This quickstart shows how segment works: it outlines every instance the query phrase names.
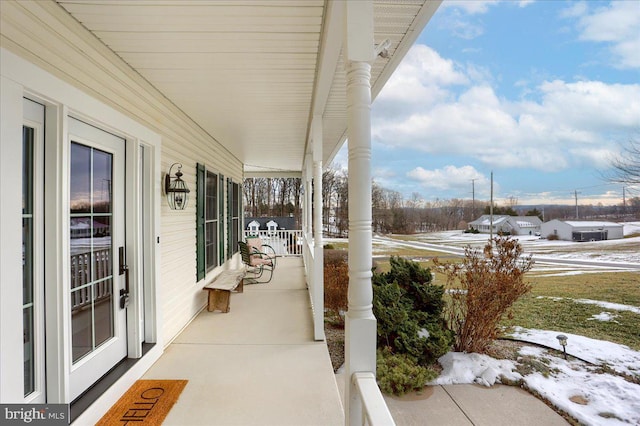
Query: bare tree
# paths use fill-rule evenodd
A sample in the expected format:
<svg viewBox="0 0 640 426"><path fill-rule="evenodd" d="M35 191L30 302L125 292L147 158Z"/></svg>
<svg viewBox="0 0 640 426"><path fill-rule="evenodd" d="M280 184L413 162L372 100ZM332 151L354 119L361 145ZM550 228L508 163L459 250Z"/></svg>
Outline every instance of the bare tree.
<svg viewBox="0 0 640 426"><path fill-rule="evenodd" d="M285 216L293 214L299 222L301 187L301 180L298 178L246 178L243 183L245 206L245 215L253 217L276 215Z"/></svg>
<svg viewBox="0 0 640 426"><path fill-rule="evenodd" d="M348 229L349 224L348 221L348 176L345 170L341 170L338 176L335 192L336 196L336 202L335 215L336 225L339 235L342 236Z"/></svg>
<svg viewBox="0 0 640 426"><path fill-rule="evenodd" d="M612 173L606 179L612 182L630 185L640 185L640 140L636 139L637 140L632 140L625 146L621 155L613 159L611 165L613 169Z"/></svg>
<svg viewBox="0 0 640 426"><path fill-rule="evenodd" d="M322 178L322 189L323 215L322 213L323 223L327 224L329 233L331 233L331 229L332 229L330 217L334 213L333 209L335 193L337 182L337 171L332 167L331 167L323 171Z"/></svg>

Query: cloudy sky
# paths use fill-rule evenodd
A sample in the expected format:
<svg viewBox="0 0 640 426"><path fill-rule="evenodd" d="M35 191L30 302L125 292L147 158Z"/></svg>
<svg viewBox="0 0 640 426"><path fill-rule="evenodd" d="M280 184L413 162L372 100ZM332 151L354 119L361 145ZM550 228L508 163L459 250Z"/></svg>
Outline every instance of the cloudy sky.
<svg viewBox="0 0 640 426"><path fill-rule="evenodd" d="M473 184L476 199L489 200L491 171L494 175L494 195L497 201L515 197L520 204L574 204L576 191L579 204L618 204L622 202L622 185L610 185L601 177L612 159L630 139L640 140L640 0L610 1L445 1L374 103L372 113L373 172L375 181L385 188L400 191L408 200L415 191L425 200L460 198L471 198ZM346 164L345 149L334 160L339 164ZM627 188L627 196L640 195L640 188Z"/></svg>

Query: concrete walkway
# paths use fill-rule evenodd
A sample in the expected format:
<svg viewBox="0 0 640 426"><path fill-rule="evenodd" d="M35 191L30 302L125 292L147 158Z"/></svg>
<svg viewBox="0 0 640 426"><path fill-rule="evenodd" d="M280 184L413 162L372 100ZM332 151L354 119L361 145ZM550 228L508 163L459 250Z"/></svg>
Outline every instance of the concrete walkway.
<svg viewBox="0 0 640 426"><path fill-rule="evenodd" d="M568 422L545 404L527 392L517 387L501 385L495 385L489 388L478 385L448 385L427 387L421 395L414 394L400 398L385 397L390 410L398 426L403 425L490 426L566 426Z"/></svg>
<svg viewBox="0 0 640 426"><path fill-rule="evenodd" d="M526 391L514 386L495 385L490 388L474 384L472 385L459 385L429 386L419 393L414 392L401 397L383 396L397 426L561 426L568 426L567 421L544 403ZM336 374L341 394L344 392L344 378L342 374Z"/></svg>
<svg viewBox="0 0 640 426"><path fill-rule="evenodd" d="M305 283L302 263L299 258L279 258L272 283L259 285L245 285L243 293L232 293L230 313L203 311L176 339L143 378L168 379L187 379L188 383L175 406L171 410L163 425L261 425L315 425L322 426L343 424L344 420L342 405L326 344L314 341L309 295Z"/></svg>

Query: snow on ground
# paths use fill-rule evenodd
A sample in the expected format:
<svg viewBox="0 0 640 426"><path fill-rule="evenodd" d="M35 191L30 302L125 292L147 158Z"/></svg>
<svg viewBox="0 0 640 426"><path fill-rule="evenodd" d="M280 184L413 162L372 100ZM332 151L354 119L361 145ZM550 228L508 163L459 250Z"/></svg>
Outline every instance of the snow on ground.
<svg viewBox="0 0 640 426"><path fill-rule="evenodd" d="M471 353L450 352L437 359L443 368L443 370L439 377L427 384L432 385L467 384L472 383L480 384L488 387L505 378L515 382L523 377L515 371L515 362L508 360L498 360L483 354Z"/></svg>
<svg viewBox="0 0 640 426"><path fill-rule="evenodd" d="M623 232L624 236L632 235L636 234L640 234L640 222L627 222L623 224Z"/></svg>
<svg viewBox="0 0 640 426"><path fill-rule="evenodd" d="M560 301L558 300L569 299L576 303L589 304L595 305L603 308L608 309L620 311L629 311L635 313L640 314L640 307L633 306L601 301L594 300L588 299L575 299L559 297L539 296L538 295L537 299L550 299Z"/></svg>
<svg viewBox="0 0 640 426"><path fill-rule="evenodd" d="M630 237L622 239L578 243L573 241L549 240L535 236L512 236L519 241L524 250L525 254L569 260L595 261L617 263L635 263L640 264L640 236ZM419 243L425 243L439 245L439 250L445 252L450 248L450 253L457 253L463 248L469 246L477 248L483 247L487 242L489 234L476 234L464 233L460 230L418 234L413 236L417 248L422 248ZM374 237L374 253L385 253L385 248L395 248L410 245L411 241L392 240L385 238L378 238ZM624 223L624 235L640 235L640 222ZM346 241L337 239L326 239L330 241Z"/></svg>
<svg viewBox="0 0 640 426"><path fill-rule="evenodd" d="M590 426L640 424L640 385L632 383L620 376L599 371L603 362L597 362L596 358L604 358L604 362L616 371L625 371L640 377L640 352L633 351L625 346L564 333L568 338L569 353L584 359L592 359L597 365L593 366L571 356L567 361L555 353L539 347L525 346L520 349L518 361L497 360L488 356L471 353L451 352L438 359L444 370L437 379L428 384L432 385L477 383L488 386L506 380L510 381L521 380L526 388L536 392L553 405L576 419L582 424ZM560 347L555 336L559 333L551 331L520 329L516 337L554 347ZM527 360L532 358L541 361L547 371L543 372L521 369L529 372L521 374L516 371L517 363L527 367Z"/></svg>
<svg viewBox="0 0 640 426"><path fill-rule="evenodd" d="M546 359L551 372L547 375L537 372L524 376L524 382L529 389L535 391L562 411L566 412L582 424L589 425L609 425L640 424L640 386L625 380L620 376L597 373L596 369L578 361L568 360L553 356L549 356L543 349L530 347L522 355L528 354L538 359Z"/></svg>
<svg viewBox="0 0 640 426"><path fill-rule="evenodd" d="M587 274L604 273L608 273L623 272L627 270L623 269L616 269L596 268L589 270L582 268L579 270L566 271L564 268L561 269L565 272L550 273L546 273L543 275L530 275L530 277L538 277L543 276L545 277L570 276ZM535 263L533 269L532 267L532 272L539 272L553 270L549 268L542 268L536 267Z"/></svg>
<svg viewBox="0 0 640 426"><path fill-rule="evenodd" d="M640 353L622 345L557 331L516 328L512 336L517 339L556 349L551 351L535 346L526 346L521 349L519 361L497 360L485 355L450 352L439 359L444 371L430 385L445 384L476 383L488 386L505 379L514 380L521 379L526 387L538 393L553 405L569 414L583 424L588 426L613 425L640 425L640 385L628 381L616 373L623 374L640 380ZM640 236L618 240L578 243L567 241L551 241L533 236L518 237L526 254L541 255L550 258L610 262L640 263ZM487 241L487 234L464 234L460 230L416 235L417 242L441 245L442 251L454 253L465 246L482 247ZM541 264L535 268L537 273L558 271L555 275L575 275L580 273L613 272L621 269L597 267L588 265L556 266ZM640 307L617 304L587 299L574 299L574 302L593 304L612 311L626 310L640 315ZM526 357L533 357L547 366L548 372L532 372L520 374L516 370L517 364L526 362ZM384 253L384 248L407 246L407 241L392 241L375 238L376 252ZM570 357L568 361L558 355L562 349L556 337L560 333L568 337L567 353L580 359ZM640 234L640 222L631 222L624 225L624 236ZM615 314L604 312L594 316L593 320L610 321L615 319Z"/></svg>
<svg viewBox="0 0 640 426"><path fill-rule="evenodd" d="M588 299L574 299L575 303L591 304L608 309L616 310L621 311L628 311L640 314L640 307L633 306L614 303L600 301Z"/></svg>
<svg viewBox="0 0 640 426"><path fill-rule="evenodd" d="M614 319L618 317L618 315L610 312L609 312L604 311L598 314L592 315L592 317L587 319L588 320L595 320L605 322L613 322L617 323L619 322Z"/></svg>
<svg viewBox="0 0 640 426"><path fill-rule="evenodd" d="M546 346L553 348L561 349L556 336L560 334L567 336L567 344L566 349L568 354L575 356L593 364L600 365L607 365L617 372L640 378L640 352L632 350L627 346L558 331L525 329L520 327L515 327L511 336L517 339ZM640 386L638 389L640 399Z"/></svg>

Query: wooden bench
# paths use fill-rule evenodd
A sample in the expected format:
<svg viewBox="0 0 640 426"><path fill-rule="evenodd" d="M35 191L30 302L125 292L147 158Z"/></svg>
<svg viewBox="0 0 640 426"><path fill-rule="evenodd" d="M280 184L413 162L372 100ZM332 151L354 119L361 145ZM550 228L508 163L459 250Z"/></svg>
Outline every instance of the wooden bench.
<svg viewBox="0 0 640 426"><path fill-rule="evenodd" d="M203 290L208 290L208 311L211 312L216 310L220 310L225 313L228 313L230 309L230 295L231 291L243 292L243 288L245 272L244 268L224 271L214 278L210 283L203 287Z"/></svg>

